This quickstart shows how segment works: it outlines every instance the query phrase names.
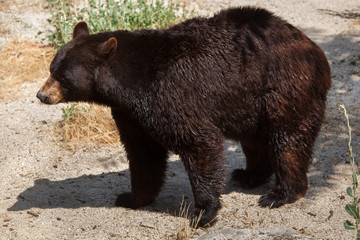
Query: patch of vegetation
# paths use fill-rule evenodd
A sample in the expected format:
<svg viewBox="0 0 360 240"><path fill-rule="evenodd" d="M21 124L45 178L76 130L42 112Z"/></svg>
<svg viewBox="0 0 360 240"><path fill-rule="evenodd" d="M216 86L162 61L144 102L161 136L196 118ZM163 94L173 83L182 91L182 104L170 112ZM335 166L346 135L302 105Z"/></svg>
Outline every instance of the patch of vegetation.
<svg viewBox="0 0 360 240"><path fill-rule="evenodd" d="M177 226L176 240L182 240L189 239L193 238L196 233L196 229L199 227L198 224L204 212L205 211L201 211L199 215L192 218L190 213L189 212L189 208L190 210L191 203L186 203L184 200L184 196L180 204L180 208L178 216L183 219L186 220L179 223L181 224Z"/></svg>
<svg viewBox="0 0 360 240"><path fill-rule="evenodd" d="M73 104L62 108L63 116L62 114L62 119L55 130L56 140L60 137L60 141L67 143L76 143L80 141L85 142L97 142L113 144L119 141L119 137L115 123L111 116L110 110L111 109L96 105L82 104Z"/></svg>
<svg viewBox="0 0 360 240"><path fill-rule="evenodd" d="M77 117L83 118L83 113L84 115L87 111L88 113L88 109L84 107L79 107L78 104L71 104L71 106L64 107L62 108L63 114L63 116L62 117L64 122L73 121L75 120L73 119L79 118Z"/></svg>
<svg viewBox="0 0 360 240"><path fill-rule="evenodd" d="M356 165L355 160L352 153L351 136L351 127L346 109L344 105L340 105L338 109L343 109L345 117L347 122L348 134L349 135L348 146L350 162L352 169L352 187L347 187L346 192L352 199L352 203L350 204L346 204L345 209L348 214L353 218L352 222L348 220L345 221L344 224L345 229L351 230L355 230L356 232L356 239L360 239L360 220L359 209L360 197L358 191L357 193L358 185L358 177L360 174L359 168L357 164Z"/></svg>
<svg viewBox="0 0 360 240"><path fill-rule="evenodd" d="M120 29L125 30L152 29L165 28L186 19L188 12L182 9L179 4L169 1L166 4L164 0L119 0L121 1L107 0L103 1L97 0L88 0L86 6L80 9L75 6L72 0L67 0L63 1L57 0L47 0L50 8L51 18L47 20L55 29L53 33L47 36L48 39L57 49L63 45L71 39L72 31L77 22L82 20L88 23L90 33L95 33L105 31L112 31Z"/></svg>
<svg viewBox="0 0 360 240"><path fill-rule="evenodd" d="M23 91L19 91L19 89L24 89L23 84L29 83L33 83L40 80L45 81L48 76L50 62L53 58L55 53L53 47L39 45L32 42L24 41L19 42L15 41L13 42L7 42L0 52L0 99L12 100L16 99L23 98Z"/></svg>

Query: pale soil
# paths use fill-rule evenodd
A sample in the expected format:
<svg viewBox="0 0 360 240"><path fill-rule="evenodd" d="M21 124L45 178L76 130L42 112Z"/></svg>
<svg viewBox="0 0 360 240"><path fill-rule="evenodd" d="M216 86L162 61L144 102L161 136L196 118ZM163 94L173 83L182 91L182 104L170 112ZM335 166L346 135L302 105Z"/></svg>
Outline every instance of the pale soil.
<svg viewBox="0 0 360 240"><path fill-rule="evenodd" d="M50 133L61 117L61 106L48 106L40 104L34 97L44 78L34 83L25 83L18 87L24 97L13 99L0 99L0 239L174 239L186 224L184 218L177 217L183 196L186 202L193 202L192 192L185 172L180 160L176 156L172 156L169 162L166 183L160 195L151 206L138 210L131 210L114 207L114 202L117 194L129 190L129 173L125 155L120 144L112 146L107 145L91 144L69 151L54 142ZM344 230L343 222L349 218L344 209L345 204L351 201L344 191L351 183L351 170L348 162L347 135L343 114L338 109L338 104L345 104L350 115L350 119L353 130L353 151L356 160L360 151L360 53L360 4L358 0L339 1L335 0L306 0L279 1L231 1L231 5L254 5L267 8L301 29L325 50L332 68L333 87L329 93L326 118L313 155L313 163L309 172L309 190L305 197L296 203L277 209L264 209L257 205L258 198L269 189L270 184L250 191L245 191L229 184L222 198L225 207L220 211L217 224L211 229L234 227L257 228L287 226L312 236L317 239L352 239L354 235L353 231ZM19 0L14 2L0 1L0 50L6 41L17 39L30 39L38 41L35 37L38 30L48 29L45 20L48 15L45 2L39 0L28 3ZM239 146L232 142L227 142L225 147L229 163L229 172L238 167L244 167L244 157ZM213 1L197 0L196 3L201 14L207 14L229 6L230 1L218 0ZM25 22L33 27L24 29ZM195 234L202 234L204 230L198 230ZM6 77L0 76L1 82Z"/></svg>

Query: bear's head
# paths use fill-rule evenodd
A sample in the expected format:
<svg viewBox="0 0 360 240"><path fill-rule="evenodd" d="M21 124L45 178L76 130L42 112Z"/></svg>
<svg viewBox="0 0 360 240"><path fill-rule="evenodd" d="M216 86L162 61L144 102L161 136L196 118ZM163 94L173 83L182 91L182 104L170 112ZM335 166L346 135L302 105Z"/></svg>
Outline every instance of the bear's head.
<svg viewBox="0 0 360 240"><path fill-rule="evenodd" d="M117 47L117 42L116 38L106 35L98 36L89 34L88 25L84 22L79 22L74 28L71 41L62 46L55 56L50 66L50 75L45 84L41 87L36 96L42 103L51 104L56 104L62 102L79 101L94 102L98 96L96 88L96 84L99 67L103 65L115 52Z"/></svg>

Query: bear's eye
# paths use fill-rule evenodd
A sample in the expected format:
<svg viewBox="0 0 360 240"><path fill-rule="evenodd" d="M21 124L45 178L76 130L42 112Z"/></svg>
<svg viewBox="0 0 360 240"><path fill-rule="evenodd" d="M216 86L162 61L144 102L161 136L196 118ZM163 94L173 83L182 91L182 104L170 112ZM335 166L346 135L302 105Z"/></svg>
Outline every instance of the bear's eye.
<svg viewBox="0 0 360 240"><path fill-rule="evenodd" d="M55 79L57 79L59 83L64 84L65 84L69 81L66 80L66 78L59 76L59 77Z"/></svg>

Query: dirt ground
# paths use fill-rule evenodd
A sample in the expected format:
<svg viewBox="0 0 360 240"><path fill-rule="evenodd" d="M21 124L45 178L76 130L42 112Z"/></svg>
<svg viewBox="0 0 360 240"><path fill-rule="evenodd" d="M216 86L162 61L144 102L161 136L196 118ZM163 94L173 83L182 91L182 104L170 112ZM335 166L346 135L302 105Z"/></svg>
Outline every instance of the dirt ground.
<svg viewBox="0 0 360 240"><path fill-rule="evenodd" d="M92 143L69 151L54 141L50 133L61 117L63 105L51 106L41 104L34 96L45 79L41 78L34 81L25 81L17 86L19 95L11 97L6 93L7 89L0 87L3 97L0 101L0 239L176 239L189 234L186 220L178 215L182 198L189 203L194 201L186 173L178 157L173 154L169 159L166 183L160 195L151 206L137 210L132 210L114 207L116 195L124 191L128 191L130 186L128 164L121 144L108 145ZM319 239L354 239L355 233L344 229L343 222L350 218L344 210L345 204L351 201L344 190L351 185L351 168L348 161L347 130L342 112L337 109L340 104L345 104L349 114L353 132L353 155L359 161L360 142L360 2L356 0L280 0L258 1L194 0L200 14L206 15L230 6L253 5L267 8L299 28L320 45L327 55L332 69L332 88L328 95L327 114L313 154L313 162L309 172L309 190L304 198L293 204L276 209L259 208L257 199L268 190L271 183L250 191L237 188L229 183L222 197L223 207L219 214L217 225L208 230L223 228L268 228L286 226ZM35 36L39 30L46 31L50 28L45 21L49 14L45 1L0 0L0 51L9 42L16 40L29 40L41 43L41 38ZM225 142L229 172L245 165L244 156L239 146L233 142ZM0 85L4 84L13 72L7 71L0 79ZM205 230L196 230L194 237L203 234Z"/></svg>

